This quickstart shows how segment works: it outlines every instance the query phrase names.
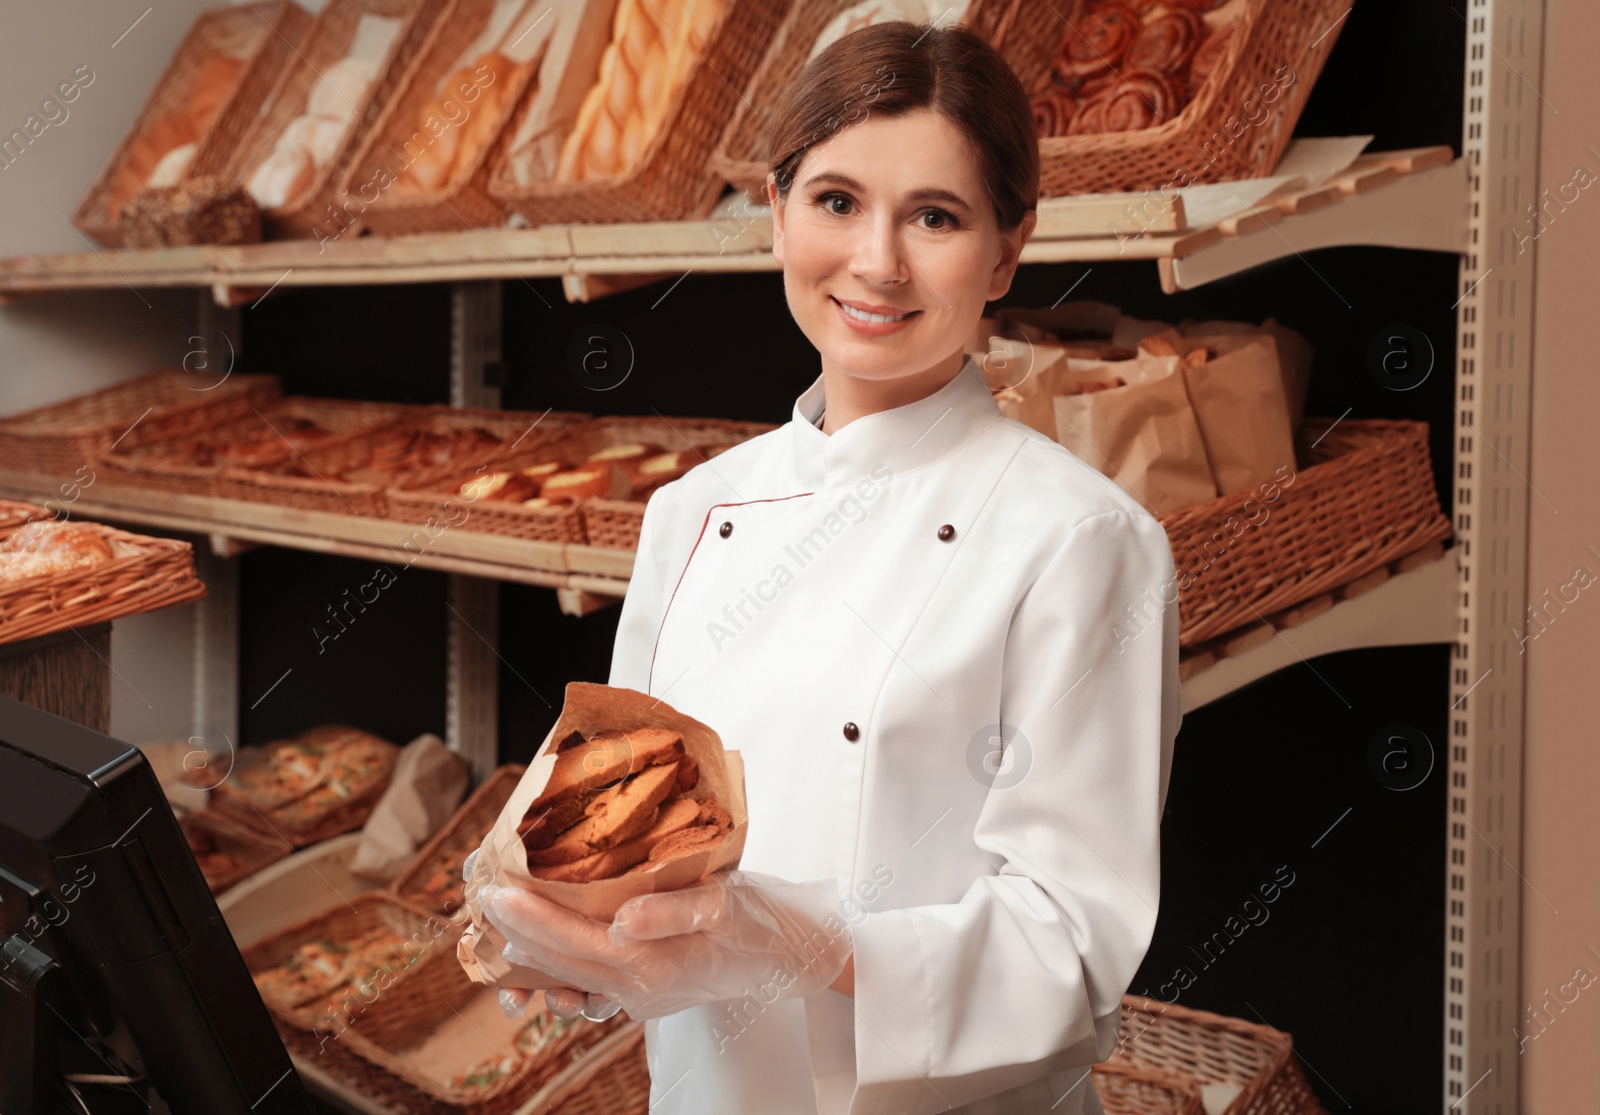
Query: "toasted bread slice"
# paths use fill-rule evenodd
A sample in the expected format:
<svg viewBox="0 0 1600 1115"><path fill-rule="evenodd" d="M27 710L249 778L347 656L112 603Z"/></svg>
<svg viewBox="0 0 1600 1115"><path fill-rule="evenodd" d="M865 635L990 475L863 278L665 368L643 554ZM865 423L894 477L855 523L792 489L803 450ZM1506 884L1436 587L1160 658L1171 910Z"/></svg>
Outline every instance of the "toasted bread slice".
<svg viewBox="0 0 1600 1115"><path fill-rule="evenodd" d="M574 861L609 848L648 829L655 821L659 806L672 790L678 774L676 761L652 766L597 794L586 806L584 818L555 838L547 847L528 851L529 865L545 866Z"/></svg>
<svg viewBox="0 0 1600 1115"><path fill-rule="evenodd" d="M705 851L722 840L728 834L726 830L715 824L695 824L667 836L652 847L646 860L630 869L635 872L653 869L669 861Z"/></svg>
<svg viewBox="0 0 1600 1115"><path fill-rule="evenodd" d="M561 741L553 770L542 794L531 804L518 829L529 849L548 846L558 833L582 819L587 803L571 804L572 800L633 775L649 766L677 761L686 754L679 734L666 729L641 729L629 732L602 731L583 743L574 743L570 735Z"/></svg>
<svg viewBox="0 0 1600 1115"><path fill-rule="evenodd" d="M663 839L696 823L699 817L699 804L694 799L679 797L665 802L660 806L656 820L646 831L611 848L568 863L549 866L530 866L529 873L534 878L555 881L585 882L617 876L633 865L647 860L651 849Z"/></svg>

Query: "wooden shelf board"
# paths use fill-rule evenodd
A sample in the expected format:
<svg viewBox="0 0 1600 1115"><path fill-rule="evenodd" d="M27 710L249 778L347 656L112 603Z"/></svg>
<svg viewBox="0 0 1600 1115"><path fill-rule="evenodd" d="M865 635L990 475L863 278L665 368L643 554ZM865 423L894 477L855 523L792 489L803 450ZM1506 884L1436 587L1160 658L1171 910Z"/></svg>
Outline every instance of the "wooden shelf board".
<svg viewBox="0 0 1600 1115"><path fill-rule="evenodd" d="M268 292L296 287L585 276L648 276L775 271L770 215L760 208L705 220L473 229L388 238L356 237L325 243L305 239L253 245L94 251L0 259L0 302L47 291L122 287L210 287L220 304L253 303ZM1417 198L1400 187L1413 179L1429 179L1423 197L1460 227L1449 201L1463 191L1464 172L1437 174L1453 161L1449 146L1365 154L1324 186L1277 192L1269 200L1207 228L1190 227L1179 195L1119 193L1041 199L1037 230L1022 254L1023 263L1152 259L1163 261L1163 285L1174 291L1243 268L1222 249L1245 242L1252 247L1239 258L1257 261L1288 255L1303 240L1313 247L1334 243L1374 243L1461 250L1427 222L1424 237L1408 232ZM567 283L569 293L591 298L638 284L625 280ZM1196 258L1223 261L1221 266L1173 266ZM1281 222L1259 215L1270 208L1283 211Z"/></svg>
<svg viewBox="0 0 1600 1115"><path fill-rule="evenodd" d="M1356 648L1450 642L1456 638L1457 568L1455 551L1447 548L1442 557L1405 572L1395 574L1376 587L1335 605L1281 632L1267 635L1262 643L1235 656L1224 657L1182 683L1184 713L1210 703L1280 669L1297 666L1318 656Z"/></svg>
<svg viewBox="0 0 1600 1115"><path fill-rule="evenodd" d="M631 552L516 539L448 527L434 537L417 525L389 520L285 508L267 504L164 493L100 483L68 507L74 517L109 520L203 535L216 539L264 544L555 588L574 588L598 595L623 596L633 557ZM55 497L56 479L0 471L0 490L9 498L41 503Z"/></svg>

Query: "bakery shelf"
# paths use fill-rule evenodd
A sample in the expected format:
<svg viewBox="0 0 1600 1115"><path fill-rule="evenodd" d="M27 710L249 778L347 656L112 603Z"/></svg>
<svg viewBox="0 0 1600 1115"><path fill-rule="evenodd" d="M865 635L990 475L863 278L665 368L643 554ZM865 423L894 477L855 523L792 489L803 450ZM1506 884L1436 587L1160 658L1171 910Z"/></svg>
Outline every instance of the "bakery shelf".
<svg viewBox="0 0 1600 1115"><path fill-rule="evenodd" d="M1276 632L1265 642L1232 657L1224 657L1182 683L1182 707L1185 714L1219 699L1267 675L1322 655L1359 648L1455 642L1459 572L1455 547L1432 560L1389 577L1376 587L1338 603L1302 623Z"/></svg>
<svg viewBox="0 0 1600 1115"><path fill-rule="evenodd" d="M386 238L281 241L258 245L91 251L0 259L0 302L48 291L150 286L209 288L222 306L254 302L270 291L296 287L553 277L593 279L592 284L569 284L569 293L582 297L686 272L727 273L779 270L771 255L771 219L765 207L746 207L731 194L714 219L676 222L551 225L530 229L490 228ZM1040 206L1040 227L1023 252L1022 262L1156 260L1167 292L1187 289L1268 261L1324 246L1370 244L1459 252L1465 248L1466 166L1446 146L1362 154L1345 170L1319 186L1288 186L1242 211L1203 227L1188 227L1180 198L1118 194L1046 199ZM1139 220L1128 215L1134 201L1142 206Z"/></svg>
<svg viewBox="0 0 1600 1115"><path fill-rule="evenodd" d="M209 536L218 553L238 552L240 542L273 545L429 569L561 589L563 605L575 605L591 597L621 597L625 592L634 554L586 546L546 543L447 529L431 540L417 525L383 519L286 508L275 505L118 487L100 481L72 506L77 515ZM39 502L51 498L57 479L0 471L0 490L24 501Z"/></svg>

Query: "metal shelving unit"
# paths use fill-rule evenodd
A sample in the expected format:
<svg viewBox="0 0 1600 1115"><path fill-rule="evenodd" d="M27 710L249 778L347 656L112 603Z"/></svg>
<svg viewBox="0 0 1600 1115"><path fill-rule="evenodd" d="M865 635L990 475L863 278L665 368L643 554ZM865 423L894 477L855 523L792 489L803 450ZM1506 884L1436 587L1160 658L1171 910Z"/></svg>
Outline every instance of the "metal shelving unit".
<svg viewBox="0 0 1600 1115"><path fill-rule="evenodd" d="M1543 0L1468 0L1462 151L1467 165L1467 235L1459 275L1453 518L1461 571L1450 683L1449 794L1443 1091L1446 1110L1485 1115L1511 1115L1518 1110L1519 1066L1513 1027L1521 1015L1519 971L1521 784L1525 666L1509 627L1527 608L1528 469L1534 252L1522 250L1511 233L1537 200Z"/></svg>
<svg viewBox="0 0 1600 1115"><path fill-rule="evenodd" d="M1294 654L1269 644L1198 675L1185 685L1185 709L1197 707L1308 654L1394 643L1452 642L1445 937L1445 1004L1441 1107L1447 1114L1510 1115L1517 1110L1518 1070L1512 1028L1519 1016L1520 844L1524 666L1509 625L1526 611L1533 251L1510 234L1536 203L1543 0L1468 0L1462 157L1438 149L1370 154L1343 176L1316 189L1287 189L1207 228L1187 228L1177 207L1156 218L1138 239L1081 233L1114 213L1101 198L1052 201L1041 217L1046 234L1028 246L1022 262L1151 259L1169 292L1194 287L1267 261L1334 244L1372 244L1460 252L1453 461L1455 547L1444 556L1296 628ZM497 405L499 281L509 277L563 276L569 298L583 299L681 273L771 270L770 225L759 210L701 222L479 231L333 245L326 254L307 244L71 254L0 262L0 302L50 290L119 286L124 282L201 288L202 321L237 338L237 306L279 286L453 280L452 401L458 405ZM624 589L632 555L568 552L534 567L495 540L455 539L418 561L449 573L448 736L481 774L495 764L498 579L551 585L579 613ZM197 622L196 722L237 734L237 703L237 552L240 542L291 545L361 556L391 556L399 543L370 522L366 534L328 535L325 524L220 523L203 515L85 503L80 511L214 536L214 553L197 555L210 590Z"/></svg>

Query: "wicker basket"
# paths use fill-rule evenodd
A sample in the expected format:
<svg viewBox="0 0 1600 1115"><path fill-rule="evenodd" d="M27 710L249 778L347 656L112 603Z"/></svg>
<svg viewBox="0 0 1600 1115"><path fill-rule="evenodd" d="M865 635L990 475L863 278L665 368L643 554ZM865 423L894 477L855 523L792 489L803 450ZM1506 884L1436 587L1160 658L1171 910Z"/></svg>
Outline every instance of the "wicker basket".
<svg viewBox="0 0 1600 1115"><path fill-rule="evenodd" d="M0 534L24 523L53 517L50 509L29 503L0 500Z"/></svg>
<svg viewBox="0 0 1600 1115"><path fill-rule="evenodd" d="M373 462L389 438L417 433L442 435L455 430L484 429L504 444L524 436L541 418L529 412L433 406L406 409L399 420L340 438L299 455L259 469L231 467L221 471L216 492L222 497L332 513L384 517L389 511L384 489L419 482L443 468L459 465L469 469L503 450L490 446L445 465L432 464L394 469ZM550 413L542 421L562 425L579 423L582 416ZM285 474L290 467L308 470L308 476Z"/></svg>
<svg viewBox="0 0 1600 1115"><path fill-rule="evenodd" d="M204 63L222 53L229 53L245 62L239 83L198 142L185 179L202 174L230 149L231 145L260 112L288 60L294 56L313 20L310 14L290 0L265 0L245 6L223 7L202 11L186 34L132 126L74 214L73 226L109 247L123 247L119 223L107 210L119 173L139 142L157 121L185 104L192 84Z"/></svg>
<svg viewBox="0 0 1600 1115"><path fill-rule="evenodd" d="M489 179L489 194L533 224L602 222L611 223L703 218L709 214L722 190L722 177L710 164L711 155L738 101L793 0L728 0L704 52L673 91L655 132L635 167L622 174L572 182L546 181L521 185L516 182L504 157L499 160Z"/></svg>
<svg viewBox="0 0 1600 1115"><path fill-rule="evenodd" d="M1130 132L1048 137L1040 139L1040 194L1044 197L1089 193L1170 189L1191 184L1263 177L1273 173L1343 25L1348 0L1250 0L1234 25L1225 56L1194 98L1175 117L1158 126ZM1031 95L1041 89L1048 71L1025 75L1018 71ZM1261 101L1262 89L1283 88L1271 105ZM1247 116L1265 107L1266 119L1252 126ZM1292 77L1286 87L1280 73ZM1061 43L1058 29L1052 42Z"/></svg>
<svg viewBox="0 0 1600 1115"><path fill-rule="evenodd" d="M493 771L456 812L421 848L412 861L392 883L390 889L396 896L414 906L458 920L466 915L460 899L461 865L467 855L479 846L511 795L526 768L517 764L506 764ZM442 900L426 889L439 870L451 871L455 894Z"/></svg>
<svg viewBox="0 0 1600 1115"><path fill-rule="evenodd" d="M1389 562L1451 535L1451 524L1439 505L1429 453L1427 423L1413 421L1306 418L1297 434L1298 472L1277 484L1278 497L1266 503L1273 487L1266 485L1158 516L1171 543L1180 586L1180 644L1188 647L1357 579Z"/></svg>
<svg viewBox="0 0 1600 1115"><path fill-rule="evenodd" d="M494 110L489 141L478 145L465 165L457 165L449 183L436 189L397 181L417 156L411 154L434 142L427 129L418 127L422 111L461 56L483 32L496 7L496 0L451 0L364 143L342 175L336 194L347 197L354 193L365 205L359 215L363 228L388 236L503 224L507 214L504 203L490 196L487 185L491 168L496 165L513 129L507 126L537 76L542 53L516 68L509 90ZM469 116L456 127L469 128L475 108L452 89L437 95L455 98ZM367 203L367 194L376 187L376 199Z"/></svg>
<svg viewBox="0 0 1600 1115"><path fill-rule="evenodd" d="M374 78L354 108L354 114L331 159L318 169L304 193L280 207L267 208L262 211L263 226L269 236L333 238L344 234L352 217L347 206L341 218L333 212L347 167L378 120L399 82L444 10L447 0L328 0L307 33L304 46L284 68L264 110L216 172L246 184L255 168L270 155L284 128L304 113L311 90L325 72L347 55L362 16L369 15L403 20Z"/></svg>
<svg viewBox="0 0 1600 1115"><path fill-rule="evenodd" d="M232 423L195 432L178 439L130 436L98 460L97 476L105 482L173 494L210 496L217 494L223 464L195 465L192 454L196 441L215 447L252 438L267 438L267 448L277 447L265 460L281 461L297 452L286 440L271 434L285 420L307 419L336 435L351 435L396 421L407 409L397 404L286 396Z"/></svg>
<svg viewBox="0 0 1600 1115"><path fill-rule="evenodd" d="M580 1018L566 1024L548 1045L531 1055L515 1055L510 1040L520 1024L539 1018L551 1023L537 995L523 1020L508 1020L498 1007L496 989L472 983L453 955L437 957L418 967L416 977L399 984L371 1010L355 1018L339 1040L366 1064L355 1082L363 1094L375 1096L391 1108L420 1115L505 1115L526 1103L531 1096L557 1079L573 1062L628 1022L622 1015L599 1024ZM445 1026L465 1033L469 1041L458 1064L436 1051L428 1065L417 1052ZM512 1054L509 1071L482 1083L452 1087L451 1077L499 1054Z"/></svg>
<svg viewBox="0 0 1600 1115"><path fill-rule="evenodd" d="M92 468L98 459L137 427L141 437L182 437L246 415L279 395L278 381L272 376L229 374L219 384L206 375L194 375L174 369L160 369L86 395L0 419L0 468L25 473L57 477L71 476L86 465Z"/></svg>
<svg viewBox="0 0 1600 1115"><path fill-rule="evenodd" d="M368 1017L383 1009L386 998L406 983L434 981L442 983L452 968L456 977L466 979L454 955L460 928L402 902L384 891L366 892L283 929L243 950L243 957L252 975L257 977L290 961L301 946L315 941L348 942L369 931L386 928L401 939L386 955L390 985L371 998L361 991L344 988L347 994L336 994L296 1007L266 995L262 997L294 1052L315 1051L323 1043L318 1033L342 1035L356 1019Z"/></svg>
<svg viewBox="0 0 1600 1115"><path fill-rule="evenodd" d="M1091 1068L1091 1083L1106 1115L1206 1115L1199 1088L1163 1070L1115 1063L1098 1063Z"/></svg>
<svg viewBox="0 0 1600 1115"><path fill-rule="evenodd" d="M732 445L774 428L769 424L710 419L623 417L607 417L585 423L531 447L526 444L483 463L498 469L512 469L553 461L576 466L594 453L611 446L635 442L653 443L667 450L685 447ZM584 507L595 500L532 509L513 502L480 500L473 502L460 529L534 541L581 544L586 541ZM441 500L457 493L461 484L472 477L472 470L459 470L434 476L408 493L408 499L436 510ZM643 503L625 502L625 511L642 513Z"/></svg>
<svg viewBox="0 0 1600 1115"><path fill-rule="evenodd" d="M262 868L290 854L294 850L288 842L276 837L264 834L225 815L209 809L189 811L178 819L186 834L201 834L214 842L219 852L232 856L238 863L233 869L205 876L213 895L218 895Z"/></svg>
<svg viewBox="0 0 1600 1115"><path fill-rule="evenodd" d="M282 743L306 745L315 748L333 747L345 740L382 743L390 757L389 765L366 773L364 778L346 786L347 794L313 811L308 810L308 800L316 791L265 811L233 782L226 780L212 791L211 807L258 830L277 836L300 848L362 827L391 782L399 748L370 734L341 725L324 725L304 732Z"/></svg>
<svg viewBox="0 0 1600 1115"><path fill-rule="evenodd" d="M807 0L792 6L772 40L711 157L712 168L728 182L745 191L758 204L767 205L764 183L767 172L768 130L782 100L797 79L818 36L838 14L853 6L858 0ZM1065 24L1056 10L1071 10L1072 0L1054 5L1026 0L970 0L963 24L997 47L1019 73L1031 73L1035 79L1047 72L1050 59L1049 45L1059 42Z"/></svg>
<svg viewBox="0 0 1600 1115"><path fill-rule="evenodd" d="M632 550L637 548L646 502L638 500L591 499L579 504L583 519L584 539L588 545L611 549ZM716 425L706 425L709 420L694 422L675 419L670 422L672 438L666 447L674 447L684 440L695 446L703 447L735 444L775 428L771 425L754 423L723 423Z"/></svg>
<svg viewBox="0 0 1600 1115"><path fill-rule="evenodd" d="M1105 1064L1110 1067L1154 1070L1195 1086L1216 1083L1240 1086L1241 1091L1226 1108L1226 1115L1327 1115L1298 1068L1292 1049L1292 1036L1269 1026L1129 994L1123 997L1118 1046Z"/></svg>
<svg viewBox="0 0 1600 1115"><path fill-rule="evenodd" d="M606 1043L607 1049L596 1048L592 1054L576 1059L566 1077L547 1094L553 1109L547 1115L649 1115L650 1083L642 1023L629 1021Z"/></svg>
<svg viewBox="0 0 1600 1115"><path fill-rule="evenodd" d="M113 559L96 565L16 580L0 580L0 642L8 643L62 629L78 627L200 599L206 590L195 574L192 546L187 542L143 536L96 523L82 522L74 526L101 536L113 548ZM4 532L4 536L34 528L26 521Z"/></svg>

